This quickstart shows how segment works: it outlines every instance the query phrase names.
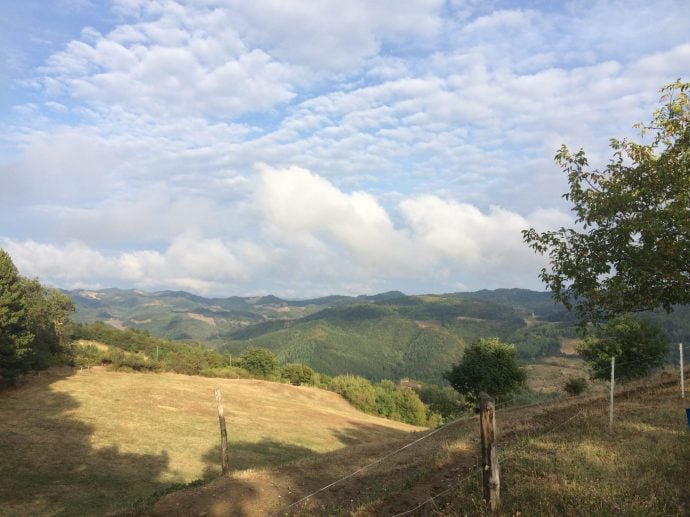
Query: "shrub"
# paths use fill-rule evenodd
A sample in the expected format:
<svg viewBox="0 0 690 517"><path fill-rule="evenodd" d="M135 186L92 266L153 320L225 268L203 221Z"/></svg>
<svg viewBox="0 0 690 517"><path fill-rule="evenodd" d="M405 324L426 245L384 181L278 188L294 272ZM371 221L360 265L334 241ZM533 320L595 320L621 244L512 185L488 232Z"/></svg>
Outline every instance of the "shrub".
<svg viewBox="0 0 690 517"><path fill-rule="evenodd" d="M300 363L288 363L281 370L281 378L287 380L293 385L311 384L315 373L311 367Z"/></svg>
<svg viewBox="0 0 690 517"><path fill-rule="evenodd" d="M168 354L165 361L167 369L181 374L192 375L197 375L203 370L209 367L206 357L203 350L190 347L181 347L180 349Z"/></svg>
<svg viewBox="0 0 690 517"><path fill-rule="evenodd" d="M420 399L428 406L431 411L438 414L445 419L452 419L469 410L472 406L465 397L449 386L425 385L418 391Z"/></svg>
<svg viewBox="0 0 690 517"><path fill-rule="evenodd" d="M141 353L132 353L126 352L118 348L111 347L106 355L102 357L102 362L106 362L111 364L111 369L116 370L147 371L154 371L159 368L159 364L149 358Z"/></svg>
<svg viewBox="0 0 690 517"><path fill-rule="evenodd" d="M394 399L397 412L400 416L399 420L410 424L419 425L426 425L426 420L427 408L419 398L416 392L410 388L403 388L399 387L394 390Z"/></svg>
<svg viewBox="0 0 690 517"><path fill-rule="evenodd" d="M207 368L200 371L199 375L207 377L217 378L238 379L246 379L253 378L251 373L244 369L239 367L229 367L211 368Z"/></svg>
<svg viewBox="0 0 690 517"><path fill-rule="evenodd" d="M587 390L588 386L587 379L580 377L578 378L571 378L565 383L563 388L565 392L572 396L576 396L582 394Z"/></svg>
<svg viewBox="0 0 690 517"><path fill-rule="evenodd" d="M103 353L98 348L92 344L87 344L85 345L77 345L72 348L72 361L75 366L82 368L87 368L100 364L103 357Z"/></svg>
<svg viewBox="0 0 690 517"><path fill-rule="evenodd" d="M250 347L242 351L237 361L237 365L246 370L256 377L265 379L275 376L278 368L278 361L275 355L270 351L264 348L256 347Z"/></svg>
<svg viewBox="0 0 690 517"><path fill-rule="evenodd" d="M349 375L332 377L329 389L339 394L354 405L357 408L363 411L376 414L377 403L377 393L370 381L361 377Z"/></svg>

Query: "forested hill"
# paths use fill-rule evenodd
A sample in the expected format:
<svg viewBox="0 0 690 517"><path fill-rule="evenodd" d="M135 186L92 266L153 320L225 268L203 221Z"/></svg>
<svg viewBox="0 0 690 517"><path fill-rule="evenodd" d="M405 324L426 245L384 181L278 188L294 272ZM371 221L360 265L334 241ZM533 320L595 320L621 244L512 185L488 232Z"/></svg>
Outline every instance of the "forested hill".
<svg viewBox="0 0 690 517"><path fill-rule="evenodd" d="M443 372L461 357L464 347L479 337L497 337L516 345L519 357L524 360L560 353L563 345L577 336L573 316L553 301L549 293L517 289L503 289L441 295L407 296L397 291L373 296L335 296L299 301L281 299L274 296L255 297L205 298L183 292L169 291L154 293L129 290L108 289L96 291L67 291L77 306L77 320L85 322L103 321L111 325L149 330L154 335L170 339L203 341L235 354L250 346L260 346L272 351L284 362L303 362L324 373L332 375L350 373L373 379L412 377L421 380L438 381ZM687 308L681 308L671 315L655 315L672 340L690 341L690 322Z"/></svg>
<svg viewBox="0 0 690 517"><path fill-rule="evenodd" d="M238 352L248 346L260 346L271 350L280 358L289 362L303 362L327 374L353 373L374 379L411 377L419 380L438 381L451 364L459 360L465 347L477 338L495 336L517 344L520 356L524 358L558 354L563 336L575 336L571 322L539 321L535 307L526 307L519 304L499 303L462 294L445 295L405 296L373 302L358 302L325 309L296 320L269 321L233 331L221 347L231 352Z"/></svg>
<svg viewBox="0 0 690 517"><path fill-rule="evenodd" d="M237 329L260 322L297 319L326 308L365 302L375 302L393 298L405 297L403 293L397 291L370 296L349 297L345 296L334 296L305 300L284 300L274 296L213 298L206 298L182 291L148 292L110 288L111 289L62 291L73 300L77 308L76 320L86 323L102 321L114 326L147 330L156 336L176 340L207 340L225 336Z"/></svg>
<svg viewBox="0 0 690 517"><path fill-rule="evenodd" d="M186 339L203 340L228 337L236 331L258 323L269 323L263 328L270 329L280 328L286 320L297 320L325 310L367 304L383 304L395 301L399 307L407 305L408 309L401 312L419 319L435 319L439 311L444 310L442 304L434 303L425 308L426 301L438 301L439 297L409 297L398 290L370 296L353 297L337 295L305 300L284 300L274 296L249 297L206 298L181 291L144 292L136 290L102 289L62 291L72 298L77 307L76 320L86 322L103 321L114 326L143 329L163 338L182 340ZM456 293L442 296L447 299L462 299L483 301L507 307L527 316L533 313L540 319L555 321L567 320L567 315L562 308L554 304L548 293L517 289L500 289L493 291L479 291L475 293ZM482 310L493 319L498 319L507 313L488 305ZM341 316L347 318L357 318L357 311L349 316ZM466 305L461 312L470 311L470 305ZM250 333L260 331L254 328Z"/></svg>

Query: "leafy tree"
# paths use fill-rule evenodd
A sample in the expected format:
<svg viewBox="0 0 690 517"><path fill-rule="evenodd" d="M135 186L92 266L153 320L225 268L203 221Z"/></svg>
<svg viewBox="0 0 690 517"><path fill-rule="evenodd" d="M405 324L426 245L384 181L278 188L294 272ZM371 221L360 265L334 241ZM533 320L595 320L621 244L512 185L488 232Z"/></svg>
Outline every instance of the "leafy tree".
<svg viewBox="0 0 690 517"><path fill-rule="evenodd" d="M27 301L21 278L8 253L0 248L0 382L9 384L13 383L16 376L29 370L32 364L34 335L29 331L29 322L27 316Z"/></svg>
<svg viewBox="0 0 690 517"><path fill-rule="evenodd" d="M576 228L538 233L533 229L522 231L525 242L538 253L549 255L550 270L542 269L540 277L553 293L568 309L575 308L581 320L602 321L620 314L662 307L669 312L674 304L690 304L690 101L688 95L689 84L679 80L662 88L661 107L656 110L649 125L638 124L642 137L649 131L653 136L647 145L626 139L609 141L614 155L604 170L590 169L584 150L571 153L565 145L560 148L555 158L568 176L570 190L563 197L573 205Z"/></svg>
<svg viewBox="0 0 690 517"><path fill-rule="evenodd" d="M289 381L293 385L311 384L315 371L310 367L300 363L288 363L281 370L281 377Z"/></svg>
<svg viewBox="0 0 690 517"><path fill-rule="evenodd" d="M68 319L69 315L74 311L74 305L70 298L56 290L47 288L36 279L22 279L27 309L26 313L28 328L35 337L32 344L33 354L32 368L44 368L50 365L52 357L63 352L64 330L64 324Z"/></svg>
<svg viewBox="0 0 690 517"><path fill-rule="evenodd" d="M459 363L455 365L445 375L451 386L461 394L472 400L476 401L481 390L486 392L495 398L500 399L523 387L526 379L526 375L523 369L518 366L515 347L501 342L496 338L481 338L468 347Z"/></svg>
<svg viewBox="0 0 690 517"><path fill-rule="evenodd" d="M256 347L248 347L240 355L236 365L250 372L254 376L262 378L268 378L273 376L277 372L278 366L278 361L275 355L270 351L264 348Z"/></svg>
<svg viewBox="0 0 690 517"><path fill-rule="evenodd" d="M578 346L578 351L593 369L593 378L606 379L610 378L611 357L615 355L616 361L615 372L616 378L627 379L642 377L648 375L653 368L662 365L669 348L668 340L659 327L648 320L635 318L630 315L624 315L612 320L598 329L594 337L588 338Z"/></svg>

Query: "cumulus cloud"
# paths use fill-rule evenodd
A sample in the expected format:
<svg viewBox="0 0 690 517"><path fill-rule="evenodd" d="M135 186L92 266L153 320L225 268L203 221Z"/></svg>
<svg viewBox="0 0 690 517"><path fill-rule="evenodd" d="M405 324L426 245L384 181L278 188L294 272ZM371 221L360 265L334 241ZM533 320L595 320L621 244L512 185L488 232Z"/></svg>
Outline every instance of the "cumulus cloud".
<svg viewBox="0 0 690 517"><path fill-rule="evenodd" d="M77 240L61 245L6 239L2 243L25 274L36 275L54 284L71 287L107 285L131 285L141 288L183 288L206 294L237 292L251 294L250 288L260 277L265 290L284 295L326 294L331 288L350 293L355 287L370 293L390 281L406 282L411 276L416 280L407 285L416 290L428 284L463 285L474 288L529 284L540 261L522 244L520 232L534 222L541 224L564 220L568 216L553 210L536 212L530 219L496 206L485 214L473 206L426 195L402 200L390 213L375 196L364 192L346 192L316 174L301 168L278 169L263 165L250 203L257 207L257 235L250 239L230 240L222 236L206 237L194 232L185 232L171 239L164 249L139 249L107 254ZM396 227L391 221L396 214L404 222ZM328 288L313 286L321 281Z"/></svg>
<svg viewBox="0 0 690 517"><path fill-rule="evenodd" d="M226 10L167 3L144 7L134 4L118 6L132 13L137 7L146 11L152 18L118 26L108 34L88 33L90 41L73 40L63 50L52 55L45 68L46 78L43 83L45 88L106 109L119 106L138 113L152 114L158 117L201 115L216 117L233 117L243 113L269 108L278 103L286 102L294 96L292 85L298 70L275 60L262 49L246 47L232 26L231 14Z"/></svg>
<svg viewBox="0 0 690 517"><path fill-rule="evenodd" d="M156 289L179 288L201 293L209 293L221 286L225 289L231 288L237 283L241 283L248 273L242 259L250 259L254 263L263 259L263 254L252 245L240 242L230 247L218 239L207 239L192 235L187 234L174 238L165 251L149 250L125 251L113 254L106 254L75 240L61 246L31 241L2 240L2 247L7 250L22 273L29 276L37 276L52 284L67 287L92 287L129 285Z"/></svg>
<svg viewBox="0 0 690 517"><path fill-rule="evenodd" d="M325 240L339 246L356 263L382 272L390 269L395 270L411 266L420 261L414 252L413 244L404 231L395 229L388 214L373 196L364 192L344 193L326 180L304 169L294 167L283 170L261 166L261 181L258 192L258 201L271 233L278 239L290 241L295 239L308 244Z"/></svg>

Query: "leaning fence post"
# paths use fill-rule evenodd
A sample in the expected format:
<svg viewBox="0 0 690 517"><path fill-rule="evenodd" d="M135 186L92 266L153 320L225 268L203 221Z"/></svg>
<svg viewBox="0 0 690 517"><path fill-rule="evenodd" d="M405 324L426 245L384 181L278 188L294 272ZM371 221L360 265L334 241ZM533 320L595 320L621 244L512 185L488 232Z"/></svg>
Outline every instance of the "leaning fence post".
<svg viewBox="0 0 690 517"><path fill-rule="evenodd" d="M487 394L483 392L480 395L480 429L482 456L483 484L483 492L484 498L491 512L496 513L500 505L500 486L498 460L496 452L495 441L495 407L494 400Z"/></svg>
<svg viewBox="0 0 690 517"><path fill-rule="evenodd" d="M226 425L223 407L221 401L221 395L220 388L215 388L215 397L217 404L218 415L220 427L221 443L221 455L222 473L225 474L229 471L229 465L227 441L227 434Z"/></svg>

